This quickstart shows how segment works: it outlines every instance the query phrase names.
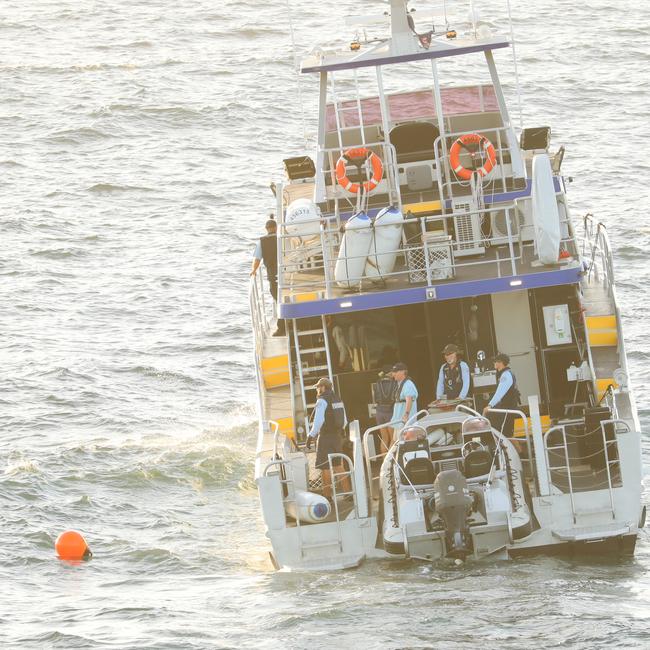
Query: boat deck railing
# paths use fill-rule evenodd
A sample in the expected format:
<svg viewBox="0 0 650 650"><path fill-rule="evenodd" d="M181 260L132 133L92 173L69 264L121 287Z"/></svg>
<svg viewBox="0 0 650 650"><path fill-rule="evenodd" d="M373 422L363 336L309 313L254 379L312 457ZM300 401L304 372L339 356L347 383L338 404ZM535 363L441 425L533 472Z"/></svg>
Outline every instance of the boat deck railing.
<svg viewBox="0 0 650 650"><path fill-rule="evenodd" d="M363 136L357 144L343 147L342 141L337 147L325 148L319 150L318 160L322 160L322 168L317 170L317 178L327 179L326 184L329 188L328 197L334 201L334 218L340 225L342 213L351 211L356 212L367 209L369 194L362 192L350 193L338 184L336 177L336 168L338 160L350 149L364 148L379 156L382 162L383 170L383 176L375 194L385 194L387 203L401 208L401 197L399 183L399 171L396 150L393 144L383 141L365 142ZM372 174L367 164L365 167L366 177L362 180L369 181Z"/></svg>
<svg viewBox="0 0 650 650"><path fill-rule="evenodd" d="M623 347L623 336L620 313L615 294L615 280L611 245L605 225L594 217L591 213L586 213L583 218L582 224L583 228L580 250L585 268L585 280L587 285L601 285L609 301L612 312L616 318L617 351L620 368L627 374L627 359Z"/></svg>
<svg viewBox="0 0 650 650"><path fill-rule="evenodd" d="M484 194L508 191L508 181L512 179L512 171L511 154L508 139L508 127L490 127L482 129L473 129L469 131L458 131L439 136L434 142L435 164L439 195L444 204L466 191L470 186L470 181L460 179L450 165L449 160L449 151L454 141L463 136L474 134L482 135L488 139L494 147L496 156L496 164L490 173L480 179ZM461 154L461 165L464 159Z"/></svg>
<svg viewBox="0 0 650 650"><path fill-rule="evenodd" d="M602 282L606 289L610 290L614 285L614 278L613 261L611 251L611 246L605 226L602 222L597 221L591 213L586 213L583 218L583 234L581 250L581 254L587 265L586 271L588 280L592 279L597 282Z"/></svg>
<svg viewBox="0 0 650 650"><path fill-rule="evenodd" d="M257 357L261 357L263 341L270 331L270 321L274 314L275 306L268 293L262 271L258 270L256 274L251 277L249 284L249 305Z"/></svg>
<svg viewBox="0 0 650 650"><path fill-rule="evenodd" d="M613 489L620 486L620 458L618 448L618 435L630 432L628 423L619 419L610 419L599 422L602 447L585 451L583 439L597 435L597 430L569 433L567 424L560 424L553 426L546 431L543 437L549 483L562 491L569 494L573 521L577 523L577 517L580 513L576 506L576 492L607 489L608 493L612 519L616 518L615 502ZM585 483L585 467L593 468L594 464L597 466L603 464L599 474L592 469L593 475L586 476L587 483L581 487L575 482L580 480Z"/></svg>
<svg viewBox="0 0 650 650"><path fill-rule="evenodd" d="M418 285L432 286L440 283L522 275L540 270L531 266L534 256L533 243L524 237L523 208L528 198L520 198L497 206L471 207L448 212L408 218L404 222L402 240L397 248L376 253L384 260L393 254L396 263L390 269L379 273L371 267L376 260L372 246L369 253L341 256L341 243L343 236L340 215L325 218L312 222L309 236L297 237L284 221L280 210L278 282L282 301L289 302L337 297L351 291L365 293ZM485 234L481 226L498 217L505 226L506 232ZM567 217L563 226L568 234L561 244L569 251L577 251L572 229ZM364 270L348 273L347 278L337 280L336 267L338 263L349 269L356 267ZM374 230L394 227L377 225ZM303 228L311 222L302 222Z"/></svg>

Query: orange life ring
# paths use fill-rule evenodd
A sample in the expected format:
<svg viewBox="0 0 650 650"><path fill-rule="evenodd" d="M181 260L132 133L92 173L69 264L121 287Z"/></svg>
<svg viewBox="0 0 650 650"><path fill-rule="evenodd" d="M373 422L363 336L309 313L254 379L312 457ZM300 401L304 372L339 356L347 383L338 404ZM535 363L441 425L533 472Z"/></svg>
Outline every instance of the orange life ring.
<svg viewBox="0 0 650 650"><path fill-rule="evenodd" d="M368 193L376 188L382 180L383 174L383 165L380 157L366 147L359 147L346 150L338 160L336 166L336 180L344 189L352 193L358 193L362 185L365 192ZM362 184L355 182L351 182L347 176L346 164L352 163L361 158L360 162L355 162L359 167L368 160L371 164L373 173L371 178Z"/></svg>
<svg viewBox="0 0 650 650"><path fill-rule="evenodd" d="M464 180L469 180L475 172L481 176L485 176L491 172L495 167L497 163L497 158L495 148L488 138L480 134L472 133L460 136L451 146L449 154L449 161L452 168L459 179ZM460 163L460 157L461 149L467 147L467 145L479 145L483 150L487 158L481 168L474 170L463 167Z"/></svg>

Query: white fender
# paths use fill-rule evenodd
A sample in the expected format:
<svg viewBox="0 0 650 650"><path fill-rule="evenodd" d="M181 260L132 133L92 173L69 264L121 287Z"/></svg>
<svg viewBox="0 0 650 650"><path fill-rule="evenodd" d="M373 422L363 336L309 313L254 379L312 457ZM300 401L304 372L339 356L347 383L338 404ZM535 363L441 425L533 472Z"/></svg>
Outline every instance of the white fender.
<svg viewBox="0 0 650 650"><path fill-rule="evenodd" d="M307 198L300 198L291 202L286 211L285 218L285 225L286 233L294 237L308 238L316 236L320 233L320 214L318 209L314 202Z"/></svg>
<svg viewBox="0 0 650 650"><path fill-rule="evenodd" d="M295 519L299 518L301 522L308 523L319 523L326 519L330 515L331 507L328 501L324 496L298 489L295 492L295 501L288 501L285 503L287 513Z"/></svg>
<svg viewBox="0 0 650 650"><path fill-rule="evenodd" d="M359 284L363 277L373 232L371 220L365 212L360 212L349 219L345 226L345 232L342 239L335 267L335 280L340 287L351 288Z"/></svg>
<svg viewBox="0 0 650 650"><path fill-rule="evenodd" d="M381 210L374 219L373 228L373 233L370 245L370 251L365 268L365 275L370 278L380 279L385 275L390 274L394 268L398 250L402 237L404 218L400 210L391 206Z"/></svg>
<svg viewBox="0 0 650 650"><path fill-rule="evenodd" d="M550 157L546 154L539 154L534 156L532 166L532 189L531 196L532 212L537 252L541 264L557 264L560 250L561 231L560 226L560 220Z"/></svg>

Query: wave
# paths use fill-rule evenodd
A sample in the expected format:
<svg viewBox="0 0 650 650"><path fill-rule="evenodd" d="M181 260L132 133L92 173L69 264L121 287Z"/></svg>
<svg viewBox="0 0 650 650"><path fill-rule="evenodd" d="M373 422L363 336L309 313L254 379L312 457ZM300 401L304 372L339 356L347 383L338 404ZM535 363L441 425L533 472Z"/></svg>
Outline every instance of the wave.
<svg viewBox="0 0 650 650"><path fill-rule="evenodd" d="M44 257L50 259L57 259L80 258L84 257L88 255L88 251L82 249L66 248L55 248L53 249L47 249L34 251L30 252L30 255L36 257Z"/></svg>
<svg viewBox="0 0 650 650"><path fill-rule="evenodd" d="M55 132L43 138L46 142L76 144L81 144L87 142L108 139L112 136L94 127L78 127L80 128L68 129Z"/></svg>
<svg viewBox="0 0 650 650"><path fill-rule="evenodd" d="M132 373L146 377L150 377L167 381L171 380L180 381L187 384L194 385L205 385L204 381L188 375L180 371L166 370L162 370L153 366L139 366L133 366L113 369L115 372L128 373Z"/></svg>
<svg viewBox="0 0 650 650"><path fill-rule="evenodd" d="M109 194L123 192L152 192L157 191L153 188L141 186L136 186L116 184L106 183L98 183L87 188L87 191L99 194Z"/></svg>

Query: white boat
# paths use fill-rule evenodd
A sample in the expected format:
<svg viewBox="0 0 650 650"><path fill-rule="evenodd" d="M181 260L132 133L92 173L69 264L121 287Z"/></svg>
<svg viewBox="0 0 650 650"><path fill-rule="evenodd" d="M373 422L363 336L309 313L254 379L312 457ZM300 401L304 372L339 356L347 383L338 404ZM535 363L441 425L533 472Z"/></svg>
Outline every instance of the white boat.
<svg viewBox="0 0 650 650"><path fill-rule="evenodd" d="M472 2L455 2L425 30L403 0L390 0L390 12L377 0L377 14L350 21L363 33L365 22L388 33L368 41L354 37L340 49L317 49L302 62L301 73L317 77L319 90L318 138L314 155L284 160L288 181L275 183L278 221L278 316L286 320L286 337L272 337L274 313L261 273L251 279L250 296L259 397L260 425L255 475L272 561L277 568L296 570L342 569L376 557L469 562L539 553L602 554L613 557L632 553L646 514L641 499L641 433L628 372L610 248L605 227L592 217L572 218L561 168L564 148L552 149L549 127L517 128L511 118L495 62L514 54L510 25L479 21ZM328 459L330 472L342 463L329 502L323 498L320 472L314 468L314 451L304 443L317 397L312 386L318 377L329 377L346 407L348 444ZM382 366L398 359L406 364L419 392L420 411L404 426L397 422L391 449L381 448L370 388ZM442 348L451 342L461 348L472 372L470 397L462 403L434 401ZM496 375L486 360L498 353L509 354L519 393L517 406L483 411L496 387ZM364 228L362 245L351 250L346 240L361 213L372 219L391 210L399 236L368 251L369 228ZM451 57L487 68L489 84L447 86L438 62ZM385 90L387 74L399 72L402 85L430 74L430 82L392 95ZM513 429L495 424L506 417Z"/></svg>

